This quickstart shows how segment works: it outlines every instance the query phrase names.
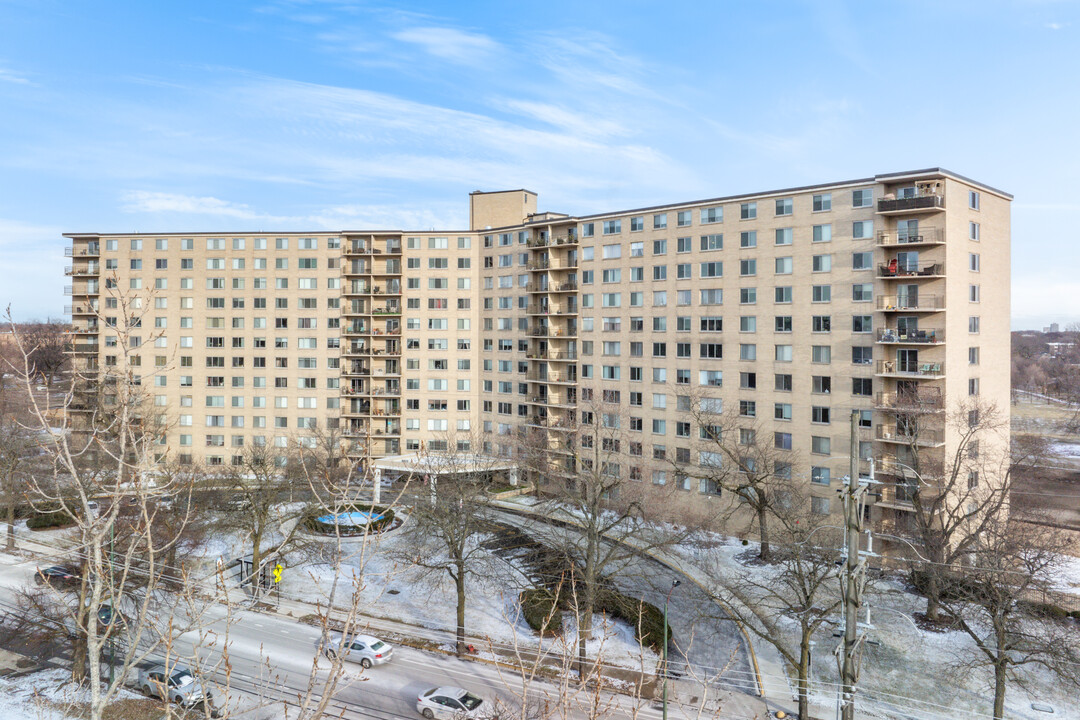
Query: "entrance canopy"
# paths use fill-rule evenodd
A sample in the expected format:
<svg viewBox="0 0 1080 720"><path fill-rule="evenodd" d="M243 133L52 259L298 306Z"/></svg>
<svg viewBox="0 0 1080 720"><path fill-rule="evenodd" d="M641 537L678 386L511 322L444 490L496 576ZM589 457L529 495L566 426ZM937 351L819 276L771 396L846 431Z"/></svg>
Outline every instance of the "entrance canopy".
<svg viewBox="0 0 1080 720"><path fill-rule="evenodd" d="M373 461L372 466L376 471L404 474L446 476L465 475L481 473L506 473L516 475L517 463L493 457L473 454L444 454L428 452L422 455L418 453L384 457Z"/></svg>

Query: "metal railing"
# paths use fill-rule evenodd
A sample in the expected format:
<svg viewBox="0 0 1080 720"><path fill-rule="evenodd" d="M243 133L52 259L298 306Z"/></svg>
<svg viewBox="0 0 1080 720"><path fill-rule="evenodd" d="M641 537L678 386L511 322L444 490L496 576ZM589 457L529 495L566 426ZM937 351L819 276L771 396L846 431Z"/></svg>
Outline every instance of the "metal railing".
<svg viewBox="0 0 1080 720"><path fill-rule="evenodd" d="M882 231L877 234L877 244L883 246L926 244L940 244L945 242L944 232L942 228L920 228L916 231L900 231L892 232Z"/></svg>
<svg viewBox="0 0 1080 720"><path fill-rule="evenodd" d="M890 410L896 410L906 412L929 412L940 411L944 409L944 399L941 393L928 388L915 391L907 391L891 393L878 393L875 403L877 407Z"/></svg>
<svg viewBox="0 0 1080 720"><path fill-rule="evenodd" d="M942 377L945 373L945 362L932 362L897 360L879 360L877 364L877 374L888 375L897 375L915 377Z"/></svg>
<svg viewBox="0 0 1080 720"><path fill-rule="evenodd" d="M889 199L879 199L877 209L878 213L901 212L920 210L944 209L944 197L940 195L929 194L913 197Z"/></svg>
<svg viewBox="0 0 1080 720"><path fill-rule="evenodd" d="M883 424L876 427L876 439L885 441L923 446L933 446L942 444L944 440L943 431L939 429L923 428L907 428Z"/></svg>
<svg viewBox="0 0 1080 720"><path fill-rule="evenodd" d="M901 331L891 328L878 328L877 333L877 342L886 343L909 344L942 344L945 340L944 330L939 329L908 331Z"/></svg>
<svg viewBox="0 0 1080 720"><path fill-rule="evenodd" d="M917 295L886 295L877 297L877 309L887 311L932 311L943 310L945 306L944 296L919 294Z"/></svg>
<svg viewBox="0 0 1080 720"><path fill-rule="evenodd" d="M894 259L888 265L878 265L878 278L906 278L937 277L945 274L945 268L944 263L929 263L921 266L915 265L900 265Z"/></svg>

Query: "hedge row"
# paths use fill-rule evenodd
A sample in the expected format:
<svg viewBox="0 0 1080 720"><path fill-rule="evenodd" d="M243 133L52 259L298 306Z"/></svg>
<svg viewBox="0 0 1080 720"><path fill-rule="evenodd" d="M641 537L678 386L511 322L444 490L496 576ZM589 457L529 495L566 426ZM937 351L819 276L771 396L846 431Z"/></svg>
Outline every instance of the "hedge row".
<svg viewBox="0 0 1080 720"><path fill-rule="evenodd" d="M74 524L76 519L64 510L56 510L54 511L41 513L28 519L27 526L30 529L41 529L62 527Z"/></svg>
<svg viewBox="0 0 1080 720"><path fill-rule="evenodd" d="M663 612L653 604L625 595L610 587L603 587L598 592L594 610L625 622L635 628L635 637L644 646L652 649L658 653L662 652L664 629ZM561 597L547 588L532 588L522 592L519 597L524 618L534 631L547 636L556 635L562 632L562 611L568 611L571 600L568 593L561 593Z"/></svg>

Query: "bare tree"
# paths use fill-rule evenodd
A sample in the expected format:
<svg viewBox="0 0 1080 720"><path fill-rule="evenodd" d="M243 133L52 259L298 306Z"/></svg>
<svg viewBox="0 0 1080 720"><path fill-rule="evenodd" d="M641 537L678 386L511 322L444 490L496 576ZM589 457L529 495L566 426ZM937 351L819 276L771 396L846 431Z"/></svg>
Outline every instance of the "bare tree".
<svg viewBox="0 0 1080 720"><path fill-rule="evenodd" d="M488 575L490 554L482 545L482 539L492 531L492 525L487 516L495 459L458 449L462 447L477 447L471 442L459 446L452 435L445 442L446 451L436 451L427 446L419 452L413 477L422 478L428 492L418 494L397 552L402 560L420 569L422 575L432 575L449 578L454 584L456 595L456 650L459 655L466 653L466 610L468 581Z"/></svg>
<svg viewBox="0 0 1080 720"><path fill-rule="evenodd" d="M73 524L83 564L78 599L70 614L76 640L72 673L77 682L89 681L89 717L98 720L124 683L131 669L161 644L162 594L156 591L167 571L163 559L175 539L153 533L159 496L173 490L146 476L161 431L142 385L158 371L157 364L147 372L141 361L143 340L151 347L156 333L143 329L143 317L152 304L152 297L114 293L118 319L112 329L117 339L116 352L101 369L93 361L82 364L65 399L61 421L63 428L46 447L51 464L50 473L27 477L26 493L32 508L62 511ZM55 421L51 414L49 385L42 397L34 391L42 366L31 357L36 347L15 328L14 341L23 360L17 376L28 397L34 430L45 435ZM108 652L111 672L103 679L102 664L107 649L118 646Z"/></svg>
<svg viewBox="0 0 1080 720"><path fill-rule="evenodd" d="M70 341L68 333L68 324L58 320L48 319L43 322L26 323L19 326L18 331L23 347L27 352L31 376L43 380L46 386L52 386L56 375L68 366L70 355Z"/></svg>
<svg viewBox="0 0 1080 720"><path fill-rule="evenodd" d="M622 426L631 424L614 397L594 398L590 389L584 389L577 415L551 431L564 451L525 453L544 464L531 469L534 476L547 478L545 485L552 504L546 512L553 516L562 513L572 526L555 538L576 583L579 637L579 660L582 676L587 672L586 644L592 633L592 621L604 585L643 552L650 552L678 542L692 532L691 513L683 514L681 527L666 522L674 519L673 506L680 501L677 489L690 487L691 478L680 468L673 475L674 482L668 483L669 466L666 447L653 446L653 461L647 462L637 435L624 436ZM651 473L653 482L648 486L641 480L646 472ZM707 513L699 513L698 521L707 522ZM551 441L542 436L534 445Z"/></svg>
<svg viewBox="0 0 1080 720"><path fill-rule="evenodd" d="M740 514L750 513L751 529L756 523L760 544L759 558L766 563L772 560L770 524L777 511L786 512L780 505L791 488L791 469L795 461L789 438L786 443L777 440L772 433L762 428L752 419L732 412L722 413L721 399L701 393L689 396L683 409L699 429L697 449L700 462L688 472L717 490L729 492L738 500L729 506L725 515L728 520L733 520Z"/></svg>
<svg viewBox="0 0 1080 720"><path fill-rule="evenodd" d="M1053 596L1052 587L1072 542L1060 531L1043 526L1012 522L999 515L983 525L979 536L967 546L966 562L957 566L932 565L928 571L937 576L941 590L941 603L958 627L974 641L975 649L962 662L969 668L990 668L993 678L995 719L1004 720L1006 691L1010 682L1025 687L1027 679L1021 669L1036 664L1052 671L1060 681L1080 690L1080 633L1067 622L1040 611Z"/></svg>
<svg viewBox="0 0 1080 720"><path fill-rule="evenodd" d="M921 556L913 561L917 567L923 560L939 566L952 566L961 561L984 532L1001 517L1006 517L1014 469L1029 462L1039 451L1039 445L1024 444L1022 453L1010 454L1010 429L1005 415L994 406L975 397L963 401L942 413L927 412L920 398L913 393L895 415L895 426L888 429L900 443L895 457L885 457L880 470L886 484L883 493L891 499L911 504L906 529ZM931 622L939 622L941 593L938 574L922 571L919 575L927 600L926 619ZM945 426L957 428L954 443L947 453L943 448Z"/></svg>
<svg viewBox="0 0 1080 720"><path fill-rule="evenodd" d="M715 584L714 591L737 622L754 635L774 647L794 671L800 718L809 718L810 668L812 641L815 633L834 622L832 616L843 600L838 586L840 530L826 524L827 517L808 512L809 501L796 481L789 481L787 489L774 488L778 499L769 509L777 523L773 536L780 546L774 550L774 564L770 567L731 573L718 568L709 573Z"/></svg>

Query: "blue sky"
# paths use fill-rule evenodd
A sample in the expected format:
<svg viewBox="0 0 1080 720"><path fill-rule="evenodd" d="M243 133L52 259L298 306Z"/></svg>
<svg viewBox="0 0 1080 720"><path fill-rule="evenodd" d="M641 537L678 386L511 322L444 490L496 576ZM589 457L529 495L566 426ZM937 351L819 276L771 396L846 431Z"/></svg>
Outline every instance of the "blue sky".
<svg viewBox="0 0 1080 720"><path fill-rule="evenodd" d="M1017 329L1080 320L1080 220L1080 82L1080 8L1067 1L735 2L377 2L274 0L259 2L60 2L52 0L0 0L0 305L11 304L17 320L62 313L63 231L101 232L466 227L468 191L526 187L540 193L540 209L583 213L942 166L1013 193L1013 324Z"/></svg>

